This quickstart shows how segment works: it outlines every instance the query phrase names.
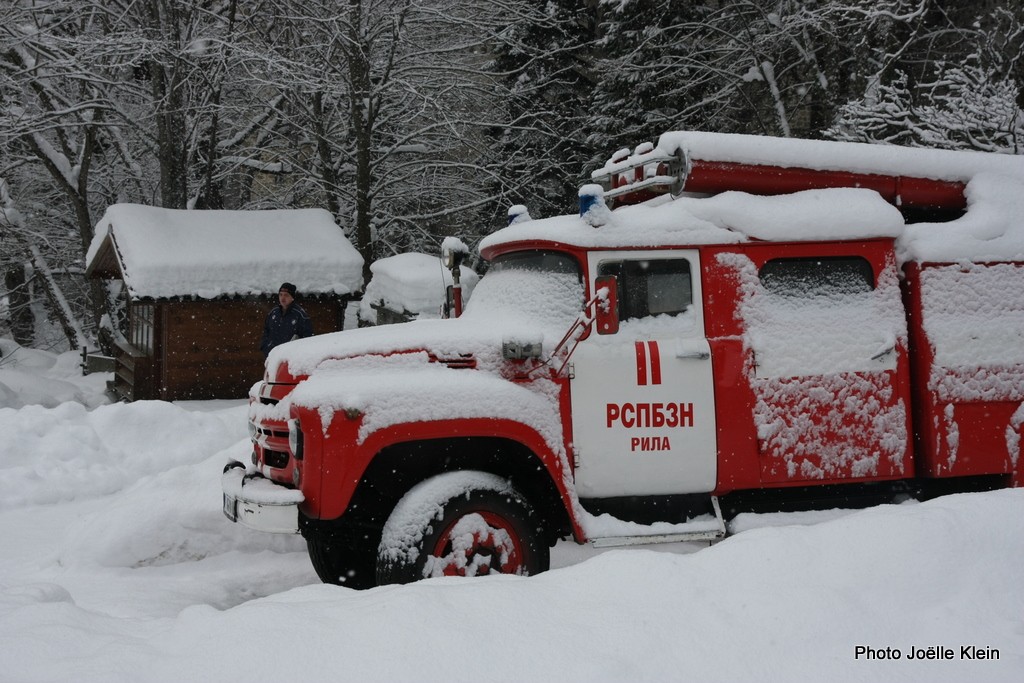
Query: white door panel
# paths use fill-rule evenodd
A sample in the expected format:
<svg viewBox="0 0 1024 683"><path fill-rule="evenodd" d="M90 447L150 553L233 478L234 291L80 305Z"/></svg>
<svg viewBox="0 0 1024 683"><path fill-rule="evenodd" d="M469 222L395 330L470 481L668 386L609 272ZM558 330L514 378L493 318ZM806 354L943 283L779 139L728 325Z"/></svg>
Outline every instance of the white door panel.
<svg viewBox="0 0 1024 683"><path fill-rule="evenodd" d="M574 444L580 462L575 473L577 493L583 498L713 492L716 484L717 461L713 379L709 344L704 337L700 308L699 265L696 252L661 252L649 253L623 252L592 255L591 273L596 273L599 259L689 258L693 282L693 308L675 317L663 316L623 324L618 334L598 337L596 333L579 345L573 357L571 388Z"/></svg>

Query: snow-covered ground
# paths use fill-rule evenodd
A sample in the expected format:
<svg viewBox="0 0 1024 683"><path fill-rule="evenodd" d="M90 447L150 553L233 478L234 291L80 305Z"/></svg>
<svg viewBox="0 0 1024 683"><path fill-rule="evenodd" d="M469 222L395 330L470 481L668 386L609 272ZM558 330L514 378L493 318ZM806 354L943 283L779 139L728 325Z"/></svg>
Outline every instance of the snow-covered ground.
<svg viewBox="0 0 1024 683"><path fill-rule="evenodd" d="M0 681L628 681L1018 681L1024 665L1024 490L1010 490L865 510L737 517L731 537L711 547L690 544L601 552L563 542L553 551L553 571L534 577L446 578L361 592L318 583L300 538L263 535L231 524L221 515L220 470L227 459L247 455L246 406L236 402L106 404L101 393L105 377L77 375L77 357L18 349L4 340L0 381ZM917 648L929 648L945 658L920 660ZM998 660L967 658L979 652L998 653Z"/></svg>

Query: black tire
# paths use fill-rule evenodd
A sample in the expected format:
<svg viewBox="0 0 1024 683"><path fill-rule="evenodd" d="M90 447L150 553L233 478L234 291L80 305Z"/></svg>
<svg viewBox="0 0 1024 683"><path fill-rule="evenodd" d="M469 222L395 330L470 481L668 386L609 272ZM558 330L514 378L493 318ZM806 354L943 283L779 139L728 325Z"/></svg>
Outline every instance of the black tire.
<svg viewBox="0 0 1024 683"><path fill-rule="evenodd" d="M376 547L380 535L340 525L307 527L303 531L307 544L308 553L313 567L321 581L356 589L373 588L376 584Z"/></svg>
<svg viewBox="0 0 1024 683"><path fill-rule="evenodd" d="M378 584L407 583L434 576L451 575L469 576L497 573L532 575L548 570L551 556L541 525L528 500L501 477L483 472L461 471L438 475L412 488L396 506L385 525L377 556L376 576Z"/></svg>

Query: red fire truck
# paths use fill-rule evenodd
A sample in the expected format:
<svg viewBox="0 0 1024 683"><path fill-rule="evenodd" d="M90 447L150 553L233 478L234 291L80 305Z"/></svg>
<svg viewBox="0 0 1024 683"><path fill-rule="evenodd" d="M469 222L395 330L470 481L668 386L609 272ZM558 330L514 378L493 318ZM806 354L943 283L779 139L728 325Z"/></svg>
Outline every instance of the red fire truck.
<svg viewBox="0 0 1024 683"><path fill-rule="evenodd" d="M230 463L223 474L224 512L232 520L263 531L303 534L320 579L359 588L443 575L534 574L548 568L550 546L563 537L603 546L720 538L728 515L744 509L832 506L1022 485L1024 478L1020 449L1024 408L1024 158L1002 155L682 132L614 156L581 191L581 214L531 220L516 206L508 226L483 239L479 253L491 264L462 316L323 335L282 345L268 357L266 377L251 390L252 463ZM458 268L462 253L448 249L448 266Z"/></svg>

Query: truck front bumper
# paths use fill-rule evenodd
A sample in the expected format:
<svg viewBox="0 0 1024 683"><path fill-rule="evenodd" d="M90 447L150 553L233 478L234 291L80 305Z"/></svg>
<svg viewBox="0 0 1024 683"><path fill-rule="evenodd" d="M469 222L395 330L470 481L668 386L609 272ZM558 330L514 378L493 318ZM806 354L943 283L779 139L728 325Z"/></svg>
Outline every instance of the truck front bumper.
<svg viewBox="0 0 1024 683"><path fill-rule="evenodd" d="M298 533L298 506L304 499L302 492L275 482L258 473L247 473L241 463L234 462L227 465L222 476L223 512L230 521L239 523L255 530L273 533Z"/></svg>

